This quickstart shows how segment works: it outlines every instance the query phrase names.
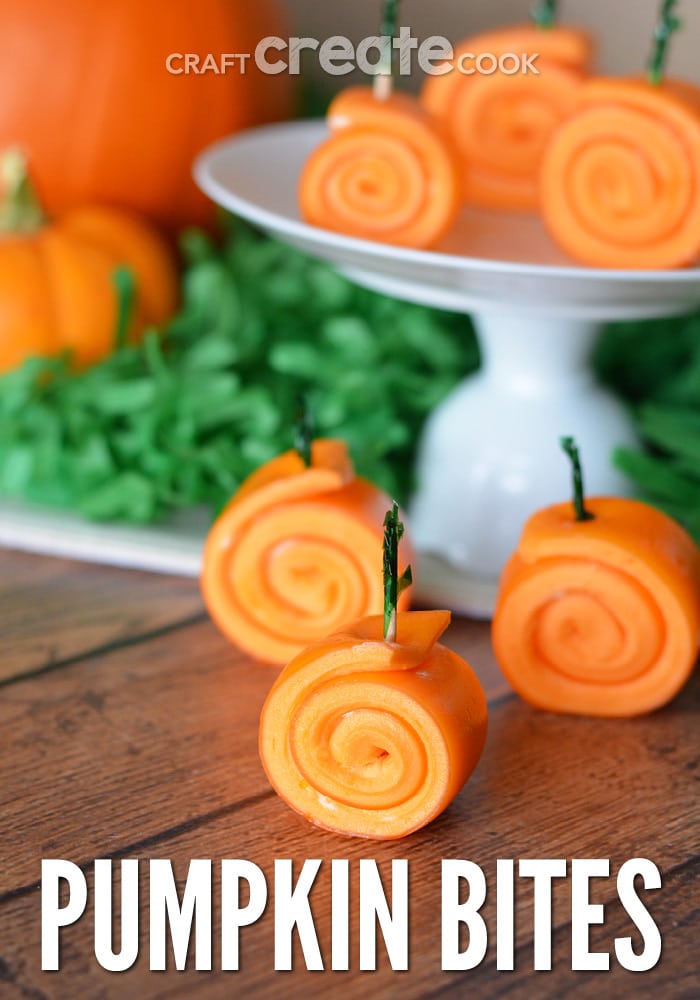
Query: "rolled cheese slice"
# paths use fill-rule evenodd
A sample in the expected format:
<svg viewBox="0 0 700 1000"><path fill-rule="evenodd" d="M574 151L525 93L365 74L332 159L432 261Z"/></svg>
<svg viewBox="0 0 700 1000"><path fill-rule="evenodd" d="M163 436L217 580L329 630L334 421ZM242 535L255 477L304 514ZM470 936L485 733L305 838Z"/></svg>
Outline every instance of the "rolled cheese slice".
<svg viewBox="0 0 700 1000"><path fill-rule="evenodd" d="M341 92L329 107L328 120L332 134L310 156L301 175L299 189L300 208L304 219L314 225L349 235L406 247L425 248L433 246L453 224L460 206L459 183L456 162L450 147L416 99L405 94L395 93L383 100L374 97L370 89L358 87Z"/></svg>
<svg viewBox="0 0 700 1000"><path fill-rule="evenodd" d="M556 131L543 159L540 181L541 207L544 221L555 241L575 259L590 266L623 269L668 269L694 264L700 259L700 88L670 81L654 87L644 80L595 79L581 88L575 113Z"/></svg>
<svg viewBox="0 0 700 1000"><path fill-rule="evenodd" d="M313 441L311 466L307 468L296 451L289 451L265 465L245 481L212 527L205 544L201 584L206 606L221 632L256 659L281 666L313 640L326 635L359 616L380 611L384 602L381 582L383 518L392 501L380 489L356 475L344 443L330 438ZM407 563L412 554L409 538L401 546ZM400 598L400 607L407 607L409 596L406 591Z"/></svg>
<svg viewBox="0 0 700 1000"><path fill-rule="evenodd" d="M700 551L683 529L664 513L639 501L617 498L587 498L586 507L595 517L582 523L574 520L571 503L562 503L541 510L527 522L517 549L503 571L492 627L494 652L507 678L524 699L541 708L559 712L604 716L631 716L651 711L669 702L686 682L697 660L700 635Z"/></svg>
<svg viewBox="0 0 700 1000"><path fill-rule="evenodd" d="M424 826L446 808L470 776L482 753L487 731L487 706L481 685L467 662L437 642L450 621L449 611L400 612L397 617L397 642L385 642L382 636L383 617L370 616L307 648L287 665L273 686L260 715L259 752L269 780L281 797L313 824L341 834L378 839L398 839Z"/></svg>
<svg viewBox="0 0 700 1000"><path fill-rule="evenodd" d="M453 68L447 74L427 76L420 100L445 131L457 152L465 202L487 208L508 211L521 210L536 211L539 206L539 170L546 146L555 129L575 109L578 91L590 67L592 45L590 37L582 30L564 25L543 31L531 25L519 25L468 37L455 50ZM529 56L532 66L524 65Z"/></svg>

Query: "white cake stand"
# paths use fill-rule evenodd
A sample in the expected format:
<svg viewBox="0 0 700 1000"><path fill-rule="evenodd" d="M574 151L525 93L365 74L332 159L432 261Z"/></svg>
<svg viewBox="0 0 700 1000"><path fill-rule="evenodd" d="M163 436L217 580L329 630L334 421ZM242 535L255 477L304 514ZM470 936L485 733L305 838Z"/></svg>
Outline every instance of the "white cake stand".
<svg viewBox="0 0 700 1000"><path fill-rule="evenodd" d="M436 251L415 251L339 235L301 222L297 206L297 182L304 160L326 134L324 123L303 121L253 129L209 148L197 161L194 174L201 188L216 202L278 238L332 264L357 283L398 298L471 314L478 335L483 361L481 372L463 382L429 419L419 448L417 490L409 509L412 534L420 551L419 576L421 598L478 616L490 615L500 570L516 544L525 519L539 507L569 496L569 470L557 446L560 434L574 434L583 452L588 493L621 494L630 488L609 461L613 446L633 443L634 435L628 415L616 400L596 384L587 364L592 344L605 321L666 316L690 310L700 302L700 269L654 272L600 270L573 266L551 242L537 218L466 210L452 233Z"/></svg>

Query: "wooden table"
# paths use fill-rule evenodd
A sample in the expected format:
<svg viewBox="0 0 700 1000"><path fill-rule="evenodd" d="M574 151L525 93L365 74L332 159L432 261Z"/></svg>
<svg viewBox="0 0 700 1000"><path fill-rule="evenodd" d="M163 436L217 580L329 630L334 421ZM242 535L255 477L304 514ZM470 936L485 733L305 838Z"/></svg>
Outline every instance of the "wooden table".
<svg viewBox="0 0 700 1000"><path fill-rule="evenodd" d="M335 995L414 998L448 996L691 998L700 996L698 871L700 686L697 675L673 705L647 719L600 722L533 711L510 692L493 662L486 625L458 620L447 634L448 643L467 656L481 676L491 705L489 740L480 767L451 807L431 826L403 841L387 844L340 838L316 830L287 809L267 785L256 750L258 712L275 672L255 665L225 642L206 618L195 582L0 551L0 845L0 994L1 998L244 997ZM182 884L191 858L212 858L215 875L223 858L251 859L266 874L271 898L263 919L241 931L241 970L221 973L218 946L211 971L149 970L146 859L169 858ZM612 878L592 881L591 900L606 903L604 925L591 927L590 949L611 952L610 972L571 972L571 915L569 879L554 880L552 972L533 972L532 878L515 880L515 971L497 971L495 957L496 915L495 867L497 858L609 858ZM94 858L142 859L141 951L135 966L125 973L107 973L94 956L91 886ZM380 935L377 972L358 971L357 869L360 858L376 859L389 894L390 859L409 859L410 970L393 972ZM470 972L440 970L440 859L470 859L483 868L489 889L483 912L489 932L489 950L483 962ZM295 939L294 972L274 972L273 859L324 859L310 899L327 972L308 972ZM627 972L617 963L612 945L616 935L641 940L617 897L615 876L621 863L636 856L648 857L663 871L662 889L639 892L663 936L660 964L645 973ZM87 916L61 932L61 971L41 972L41 858L69 858L86 872L89 889ZM330 858L350 860L350 972L330 972ZM215 898L214 941L219 923Z"/></svg>

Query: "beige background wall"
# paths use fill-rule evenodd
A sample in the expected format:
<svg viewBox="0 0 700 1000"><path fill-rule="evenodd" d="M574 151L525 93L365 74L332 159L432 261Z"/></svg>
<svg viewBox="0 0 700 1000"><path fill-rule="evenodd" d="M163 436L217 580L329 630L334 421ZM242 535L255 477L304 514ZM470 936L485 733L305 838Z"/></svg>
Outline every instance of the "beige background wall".
<svg viewBox="0 0 700 1000"><path fill-rule="evenodd" d="M588 26L599 34L601 45L599 68L605 72L631 73L638 71L648 56L651 35L661 0L561 0L562 18ZM445 35L453 42L484 28L526 19L531 0L402 0L400 23L412 26L414 36L422 39L432 34ZM295 33L322 39L334 34L346 35L355 41L378 31L381 0L285 0L291 14ZM672 72L700 82L700 0L682 0L679 9L685 28L675 37L669 66ZM326 84L334 89L348 84L347 78L325 78Z"/></svg>

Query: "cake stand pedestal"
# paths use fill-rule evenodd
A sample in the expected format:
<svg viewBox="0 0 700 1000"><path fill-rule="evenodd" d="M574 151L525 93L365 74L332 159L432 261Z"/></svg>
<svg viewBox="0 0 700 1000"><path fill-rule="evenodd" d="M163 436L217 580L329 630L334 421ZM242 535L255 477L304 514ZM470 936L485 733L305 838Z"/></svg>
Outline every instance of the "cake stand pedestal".
<svg viewBox="0 0 700 1000"><path fill-rule="evenodd" d="M624 494L629 485L610 463L613 448L635 442L630 418L618 401L596 384L588 365L591 348L603 325L612 320L658 317L688 311L700 302L700 269L657 272L599 270L575 266L555 248L537 218L466 210L449 236L435 251L415 251L348 237L309 226L299 219L296 195L298 177L308 154L326 135L323 122L294 122L251 130L211 147L196 161L195 176L202 189L218 203L280 239L332 264L358 284L405 300L466 313L472 316L482 352L482 370L459 385L428 419L418 451L417 489L409 508L411 531L419 552L416 576L419 599L485 618L492 612L500 570L517 543L525 519L541 506L566 498L570 492L568 464L558 449L559 436L575 435L584 459L587 491L591 494Z"/></svg>

